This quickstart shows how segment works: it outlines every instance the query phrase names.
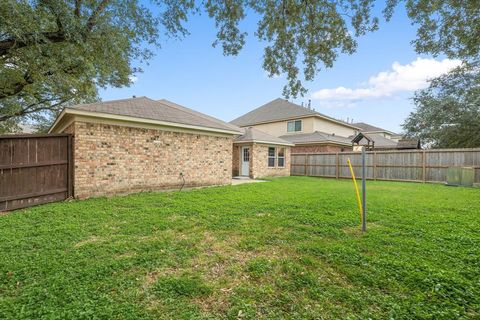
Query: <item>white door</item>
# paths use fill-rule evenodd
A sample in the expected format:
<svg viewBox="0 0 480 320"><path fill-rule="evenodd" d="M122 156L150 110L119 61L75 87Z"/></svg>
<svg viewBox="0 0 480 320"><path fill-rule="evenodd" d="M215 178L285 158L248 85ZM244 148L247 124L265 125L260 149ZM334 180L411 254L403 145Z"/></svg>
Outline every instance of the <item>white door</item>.
<svg viewBox="0 0 480 320"><path fill-rule="evenodd" d="M241 150L240 158L241 166L241 170L240 175L245 176L249 176L249 172L250 152L250 147L242 147Z"/></svg>

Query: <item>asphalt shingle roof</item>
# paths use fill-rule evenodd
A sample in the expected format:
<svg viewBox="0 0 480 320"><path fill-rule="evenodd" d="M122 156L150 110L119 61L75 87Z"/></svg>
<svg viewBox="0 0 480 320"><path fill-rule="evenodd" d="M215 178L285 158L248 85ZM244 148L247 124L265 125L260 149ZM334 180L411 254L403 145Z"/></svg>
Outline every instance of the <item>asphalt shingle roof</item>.
<svg viewBox="0 0 480 320"><path fill-rule="evenodd" d="M372 141L374 144L374 148L379 149L383 148L384 149L395 149L398 143L396 141L389 139L385 137L381 134L367 134L362 132L358 134L358 135L350 137L352 141L361 145L366 145L368 140Z"/></svg>
<svg viewBox="0 0 480 320"><path fill-rule="evenodd" d="M162 100L158 101L145 97L127 99L86 104L66 108L72 109L116 115L120 115L153 120L169 122L179 124L190 125L209 128L240 132L240 128L228 123L174 103L167 100Z"/></svg>
<svg viewBox="0 0 480 320"><path fill-rule="evenodd" d="M377 131L386 132L390 132L392 131L388 130L378 127L362 122L357 122L359 123L353 123L352 125L361 129L362 131L367 132L373 132Z"/></svg>
<svg viewBox="0 0 480 320"><path fill-rule="evenodd" d="M275 136L269 134L254 128L249 127L240 129L245 133L237 137L234 142L238 143L245 142L267 142L276 144L287 145L292 145L293 143Z"/></svg>
<svg viewBox="0 0 480 320"><path fill-rule="evenodd" d="M341 136L333 135L318 131L312 133L298 134L294 134L281 136L280 138L291 142L297 144L320 143L325 142L332 142L341 144L345 145L351 145L351 139Z"/></svg>
<svg viewBox="0 0 480 320"><path fill-rule="evenodd" d="M354 126L330 117L313 110L293 103L281 98L278 98L249 112L231 121L230 123L240 126L246 126L258 124L260 123L271 122L288 119L309 116L319 116L335 122L341 123L347 126L354 127Z"/></svg>

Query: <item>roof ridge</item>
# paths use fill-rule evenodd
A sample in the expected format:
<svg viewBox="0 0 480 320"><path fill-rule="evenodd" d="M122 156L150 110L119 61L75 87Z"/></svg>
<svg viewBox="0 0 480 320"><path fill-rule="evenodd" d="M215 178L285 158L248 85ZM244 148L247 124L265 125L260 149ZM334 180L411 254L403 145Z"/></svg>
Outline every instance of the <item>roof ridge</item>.
<svg viewBox="0 0 480 320"><path fill-rule="evenodd" d="M139 97L134 97L126 98L111 100L104 101L102 100L94 102L88 103L84 103L78 104L71 106L67 106L64 108L76 108L82 106L86 106L98 104L109 103L113 103L120 102L137 99L144 98L142 99L147 99L152 101L156 101L152 99L145 96L141 96Z"/></svg>

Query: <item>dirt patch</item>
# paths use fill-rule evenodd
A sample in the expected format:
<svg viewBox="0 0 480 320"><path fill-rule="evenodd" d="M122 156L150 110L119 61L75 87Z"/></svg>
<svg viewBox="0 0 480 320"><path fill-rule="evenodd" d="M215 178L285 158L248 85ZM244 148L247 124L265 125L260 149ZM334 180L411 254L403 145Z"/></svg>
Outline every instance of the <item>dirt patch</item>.
<svg viewBox="0 0 480 320"><path fill-rule="evenodd" d="M203 296L192 298L192 302L196 304L204 314L223 314L230 306L230 299L232 294L236 288L244 283L251 281L249 274L244 271L249 261L256 258L263 257L269 260L291 257L293 253L287 252L284 248L273 246L268 246L262 247L256 250L242 250L240 244L243 239L241 234L215 235L210 232L204 232L201 238L194 244L198 250L198 254L189 261L187 265L177 268L161 268L148 273L142 283L142 289L145 291L156 282L159 278L171 275L174 276L180 276L187 273L199 275L213 290L211 294ZM180 238L185 235L179 235Z"/></svg>
<svg viewBox="0 0 480 320"><path fill-rule="evenodd" d="M90 238L82 240L82 241L77 242L74 246L76 248L89 244L96 243L98 243L106 241L107 240L101 237L95 236L91 236Z"/></svg>
<svg viewBox="0 0 480 320"><path fill-rule="evenodd" d="M124 259L133 257L137 254L134 252L124 252L126 253L116 255L116 258L119 259Z"/></svg>

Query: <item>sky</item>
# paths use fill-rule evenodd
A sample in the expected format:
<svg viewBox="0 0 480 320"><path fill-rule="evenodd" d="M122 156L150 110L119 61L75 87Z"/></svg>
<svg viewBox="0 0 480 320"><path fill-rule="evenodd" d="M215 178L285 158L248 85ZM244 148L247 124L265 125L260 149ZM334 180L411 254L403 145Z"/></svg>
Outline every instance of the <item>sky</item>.
<svg viewBox="0 0 480 320"><path fill-rule="evenodd" d="M142 67L143 72L132 76L133 83L130 87L101 89L100 96L103 101L127 98L134 96L146 96L153 99L166 99L226 121L230 121L272 100L282 96L282 90L287 81L284 76L269 78L262 67L264 43L259 42L254 35L256 24L256 18L248 15L241 28L249 34L246 44L238 56L224 56L220 47L214 48L212 44L216 36L216 30L213 21L205 14L191 17L186 26L191 33L181 40L160 39L162 47L154 50L155 55L147 65L133 64ZM298 104L309 102L319 112L345 121L366 122L396 132L402 132L401 124L414 108L411 98L415 90L427 87L427 79L440 75L457 65L459 61L417 54L411 44L416 35L416 27L411 25L404 11L399 8L390 22L381 21L379 30L359 38L357 52L351 55L340 54L333 67L326 70L322 68L313 81L303 83L308 90L305 96L289 100Z"/></svg>

